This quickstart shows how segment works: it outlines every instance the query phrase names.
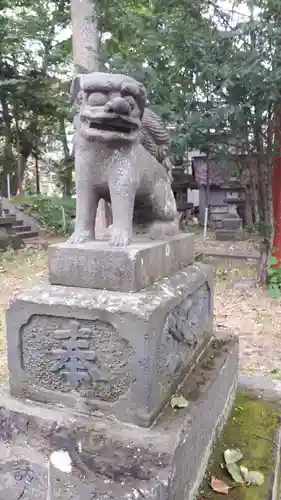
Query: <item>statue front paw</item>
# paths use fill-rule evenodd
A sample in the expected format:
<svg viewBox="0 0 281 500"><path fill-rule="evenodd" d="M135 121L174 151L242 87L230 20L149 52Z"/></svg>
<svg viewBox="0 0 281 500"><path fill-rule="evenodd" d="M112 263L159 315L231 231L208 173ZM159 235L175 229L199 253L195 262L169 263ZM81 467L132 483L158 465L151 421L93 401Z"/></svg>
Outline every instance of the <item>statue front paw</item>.
<svg viewBox="0 0 281 500"><path fill-rule="evenodd" d="M123 247L128 246L132 239L132 232L126 229L120 228L116 228L113 226L111 226L110 231L110 244L113 246L118 246Z"/></svg>
<svg viewBox="0 0 281 500"><path fill-rule="evenodd" d="M72 234L68 240L68 243L73 244L79 244L91 241L95 240L94 239L94 233L93 231L89 231L83 230L85 231L74 231L74 233Z"/></svg>

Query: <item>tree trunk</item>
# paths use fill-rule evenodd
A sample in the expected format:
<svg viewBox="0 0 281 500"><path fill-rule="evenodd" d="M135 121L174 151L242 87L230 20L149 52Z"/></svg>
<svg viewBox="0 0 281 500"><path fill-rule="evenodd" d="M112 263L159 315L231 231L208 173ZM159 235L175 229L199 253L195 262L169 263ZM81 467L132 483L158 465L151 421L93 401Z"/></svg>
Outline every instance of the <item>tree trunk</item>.
<svg viewBox="0 0 281 500"><path fill-rule="evenodd" d="M97 12L96 4L94 0L71 0L72 39L74 65L76 74L94 71L98 71L99 65L99 34ZM104 225L108 226L111 222L111 208L106 202L101 204L96 221L96 226L103 226L103 220L107 221Z"/></svg>
<svg viewBox="0 0 281 500"><path fill-rule="evenodd" d="M271 157L267 165L267 180L268 178L267 185L267 192L268 212L269 221L270 241L270 249L272 249L272 246L274 234L274 227L273 206L273 200L272 179L272 172Z"/></svg>
<svg viewBox="0 0 281 500"><path fill-rule="evenodd" d="M258 175L256 162L255 165L251 159L250 162L250 181L251 196L253 205L254 223L259 225L260 221L259 205L258 188L257 190L258 182Z"/></svg>
<svg viewBox="0 0 281 500"><path fill-rule="evenodd" d="M65 128L65 122L63 118L61 118L60 123L60 136L63 148L64 153L65 167L63 178L63 186L62 192L63 190L63 196L71 196L72 187L73 165L73 160L70 154Z"/></svg>
<svg viewBox="0 0 281 500"><path fill-rule="evenodd" d="M281 188L280 190L281 182L281 111L279 118L278 116L276 135L275 140L277 145L275 153L274 164L272 170L272 189L273 207L274 229L273 250L273 254L277 261L277 266L281 265Z"/></svg>
<svg viewBox="0 0 281 500"><path fill-rule="evenodd" d="M245 221L247 229L251 232L254 230L253 214L252 205L251 189L247 186L245 186Z"/></svg>
<svg viewBox="0 0 281 500"><path fill-rule="evenodd" d="M22 189L23 176L22 173L22 162L20 148L19 127L18 122L17 109L15 106L14 113L15 121L16 139L17 159L17 188L16 195L21 195L23 190Z"/></svg>
<svg viewBox="0 0 281 500"><path fill-rule="evenodd" d="M38 155L35 155L35 168L36 186L36 194L39 195L40 195L40 174L39 170Z"/></svg>
<svg viewBox="0 0 281 500"><path fill-rule="evenodd" d="M95 5L94 0L71 0L72 39L74 65L76 74L97 71L98 67L99 43L99 35L98 28L97 11Z"/></svg>
<svg viewBox="0 0 281 500"><path fill-rule="evenodd" d="M262 285L264 285L267 283L268 273L268 260L270 248L269 245L269 240L265 237L260 243L260 251L259 264L257 269L258 273L257 278L258 282Z"/></svg>

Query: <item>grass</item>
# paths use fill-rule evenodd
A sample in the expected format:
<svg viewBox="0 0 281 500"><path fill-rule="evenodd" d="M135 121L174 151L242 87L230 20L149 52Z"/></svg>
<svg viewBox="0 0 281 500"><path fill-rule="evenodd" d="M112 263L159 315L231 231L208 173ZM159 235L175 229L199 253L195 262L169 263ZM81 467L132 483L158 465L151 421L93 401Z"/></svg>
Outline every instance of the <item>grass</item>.
<svg viewBox="0 0 281 500"><path fill-rule="evenodd" d="M0 380L7 377L6 345L5 326L5 312L8 306L9 301L13 296L30 287L40 282L44 277L47 267L47 252L42 249L27 247L17 252L13 251L12 249L0 254Z"/></svg>

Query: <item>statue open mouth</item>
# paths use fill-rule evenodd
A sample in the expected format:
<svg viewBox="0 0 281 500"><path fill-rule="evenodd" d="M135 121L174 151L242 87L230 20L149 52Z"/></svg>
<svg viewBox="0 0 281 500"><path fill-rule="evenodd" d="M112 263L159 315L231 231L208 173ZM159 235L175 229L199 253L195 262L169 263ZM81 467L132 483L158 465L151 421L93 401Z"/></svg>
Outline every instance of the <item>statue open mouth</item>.
<svg viewBox="0 0 281 500"><path fill-rule="evenodd" d="M115 132L119 132L123 134L130 134L137 131L138 130L138 126L136 124L122 120L105 120L97 121L99 120L94 120L89 122L89 128L98 130L103 131Z"/></svg>
<svg viewBox="0 0 281 500"><path fill-rule="evenodd" d="M81 131L84 137L89 140L99 139L100 140L123 140L134 141L138 136L140 128L138 123L131 119L124 119L121 117L110 117L106 116L102 117L101 116L95 117L83 116L81 124Z"/></svg>

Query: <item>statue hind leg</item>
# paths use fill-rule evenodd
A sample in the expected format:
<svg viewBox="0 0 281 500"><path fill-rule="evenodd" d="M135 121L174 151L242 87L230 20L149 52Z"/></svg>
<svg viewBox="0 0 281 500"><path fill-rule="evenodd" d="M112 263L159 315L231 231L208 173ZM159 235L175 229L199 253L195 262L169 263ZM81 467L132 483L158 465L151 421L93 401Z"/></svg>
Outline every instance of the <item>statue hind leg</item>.
<svg viewBox="0 0 281 500"><path fill-rule="evenodd" d="M153 206L154 215L156 220L150 225L150 236L155 239L162 238L166 236L172 236L177 234L180 232L179 223L179 217L173 192L169 183L163 179L160 179L155 186L151 198Z"/></svg>

